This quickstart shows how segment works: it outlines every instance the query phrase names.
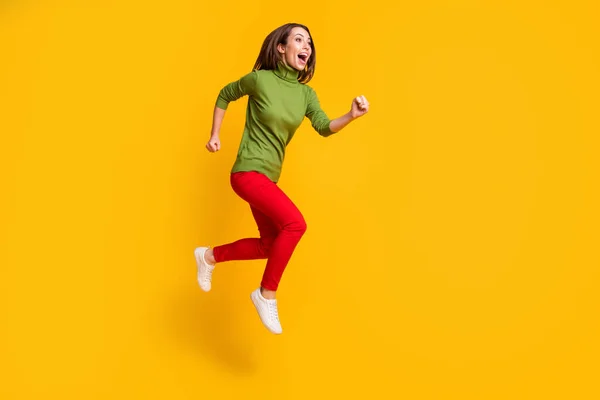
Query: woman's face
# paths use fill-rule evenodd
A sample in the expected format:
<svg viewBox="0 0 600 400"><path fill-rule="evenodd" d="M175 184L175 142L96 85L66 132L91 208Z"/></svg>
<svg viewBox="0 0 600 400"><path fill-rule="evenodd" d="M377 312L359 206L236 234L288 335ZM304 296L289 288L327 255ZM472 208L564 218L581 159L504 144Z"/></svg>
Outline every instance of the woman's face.
<svg viewBox="0 0 600 400"><path fill-rule="evenodd" d="M311 40L307 31L300 27L294 27L289 34L286 45L278 44L278 50L282 56L283 61L289 66L301 72L305 67L312 53Z"/></svg>

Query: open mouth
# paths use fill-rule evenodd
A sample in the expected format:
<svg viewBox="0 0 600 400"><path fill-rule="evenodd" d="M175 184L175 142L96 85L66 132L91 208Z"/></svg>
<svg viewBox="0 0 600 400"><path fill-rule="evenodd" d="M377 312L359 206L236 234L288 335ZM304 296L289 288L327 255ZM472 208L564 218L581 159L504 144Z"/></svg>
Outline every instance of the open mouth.
<svg viewBox="0 0 600 400"><path fill-rule="evenodd" d="M300 53L298 56L299 59L304 63L306 63L308 59L308 54L304 53Z"/></svg>

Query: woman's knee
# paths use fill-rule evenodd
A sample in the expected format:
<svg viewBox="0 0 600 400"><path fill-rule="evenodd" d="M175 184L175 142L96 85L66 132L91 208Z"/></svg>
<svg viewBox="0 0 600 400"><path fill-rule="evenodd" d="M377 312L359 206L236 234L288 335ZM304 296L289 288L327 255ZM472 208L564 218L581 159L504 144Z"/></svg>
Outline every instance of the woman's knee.
<svg viewBox="0 0 600 400"><path fill-rule="evenodd" d="M299 216L287 224L284 228L286 230L294 233L301 236L305 233L307 229L307 225L305 219L301 216Z"/></svg>

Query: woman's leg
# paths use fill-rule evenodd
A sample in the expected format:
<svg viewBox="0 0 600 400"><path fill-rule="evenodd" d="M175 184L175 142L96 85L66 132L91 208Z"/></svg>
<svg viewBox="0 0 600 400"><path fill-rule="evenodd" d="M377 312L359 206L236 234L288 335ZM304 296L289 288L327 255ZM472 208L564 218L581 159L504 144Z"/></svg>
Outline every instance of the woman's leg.
<svg viewBox="0 0 600 400"><path fill-rule="evenodd" d="M268 252L268 259L261 283L263 288L273 292L277 290L284 271L298 243L306 231L306 224L302 215L296 206L281 189L264 175L256 172L240 172L232 175L232 187L241 198L248 202L255 211L258 221L263 221L262 227L269 239ZM246 241L244 245L244 252L240 251L239 255L250 256L259 255L260 246L254 241ZM235 247L219 247L214 248L216 261L237 256L225 251ZM272 238L276 228L277 234Z"/></svg>
<svg viewBox="0 0 600 400"><path fill-rule="evenodd" d="M250 205L261 235L261 239L242 239L232 243L214 247L214 258L216 262L246 259L268 258L260 287L250 295L264 325L273 333L282 333L279 321L275 297L282 275L298 243L306 231L306 224L302 215L296 206L279 187L264 175L256 172L239 172L231 175L232 186L235 192Z"/></svg>
<svg viewBox="0 0 600 400"><path fill-rule="evenodd" d="M272 226L277 226L277 234L274 240L270 241L267 250L268 259L261 283L261 287L253 291L250 297L264 326L271 332L275 334L282 334L282 328L279 320L277 302L275 294L284 271L298 243L306 230L306 224L302 215L294 204L277 185L261 174L250 172L248 173L234 174L234 188L240 197L247 201L253 209L257 220L262 220L264 215ZM217 256L220 250L216 249Z"/></svg>

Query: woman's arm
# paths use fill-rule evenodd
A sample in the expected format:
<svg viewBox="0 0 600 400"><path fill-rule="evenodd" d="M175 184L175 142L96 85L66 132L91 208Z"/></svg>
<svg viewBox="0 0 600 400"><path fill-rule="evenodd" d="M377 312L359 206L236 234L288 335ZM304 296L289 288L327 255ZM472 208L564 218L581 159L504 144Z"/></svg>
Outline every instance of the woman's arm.
<svg viewBox="0 0 600 400"><path fill-rule="evenodd" d="M219 151L221 147L220 138L220 131L223 119L230 102L234 101L246 95L253 95L256 89L256 84L258 77L257 71L252 71L236 81L230 83L221 89L217 98L213 114L211 133L210 139L206 145L207 150L211 152Z"/></svg>
<svg viewBox="0 0 600 400"><path fill-rule="evenodd" d="M207 150L211 152L215 152L219 150L221 146L220 141L220 135L219 137L221 127L225 114L226 110L223 109L215 105L213 116L211 135L209 141L206 145Z"/></svg>
<svg viewBox="0 0 600 400"><path fill-rule="evenodd" d="M311 120L312 127L323 137L327 137L341 130L351 122L367 113L369 109L369 104L365 97L361 96L354 98L349 112L335 119L331 120L327 117L326 113L322 110L317 96L315 92L311 87L310 89L306 116Z"/></svg>
<svg viewBox="0 0 600 400"><path fill-rule="evenodd" d="M369 109L369 104L364 96L360 96L353 99L351 110L347 113L331 121L329 126L331 131L335 133L341 130L351 122L367 113Z"/></svg>

